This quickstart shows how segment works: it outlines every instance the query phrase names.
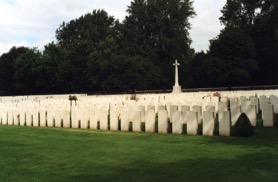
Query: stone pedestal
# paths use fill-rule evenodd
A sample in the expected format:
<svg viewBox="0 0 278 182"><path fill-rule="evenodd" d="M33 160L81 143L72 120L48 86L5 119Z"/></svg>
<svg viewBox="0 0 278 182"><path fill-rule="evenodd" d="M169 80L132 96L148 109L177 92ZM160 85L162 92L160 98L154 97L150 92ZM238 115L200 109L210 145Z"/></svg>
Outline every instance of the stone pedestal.
<svg viewBox="0 0 278 182"><path fill-rule="evenodd" d="M181 86L173 86L173 90L172 93L182 93L181 88Z"/></svg>

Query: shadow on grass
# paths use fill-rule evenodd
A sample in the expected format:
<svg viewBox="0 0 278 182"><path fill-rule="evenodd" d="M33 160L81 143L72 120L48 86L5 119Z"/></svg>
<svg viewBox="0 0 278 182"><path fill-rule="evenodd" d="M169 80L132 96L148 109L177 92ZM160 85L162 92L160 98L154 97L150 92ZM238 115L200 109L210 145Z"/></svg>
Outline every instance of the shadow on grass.
<svg viewBox="0 0 278 182"><path fill-rule="evenodd" d="M234 145L251 148L258 149L267 147L269 148L276 149L278 152L278 128L276 127L255 127L254 129L255 135L254 135L250 137L221 137L217 136L211 137L205 137L204 144L213 144L222 143L228 145Z"/></svg>
<svg viewBox="0 0 278 182"><path fill-rule="evenodd" d="M278 133L277 128L255 128L256 132L254 136L246 138L212 136L214 137L179 135L169 134L165 135L155 134L137 134L117 132L109 134L102 132L73 132L70 130L64 130L21 127L6 127L0 126L0 177L1 181L253 181L276 181L278 178L277 174L278 168L278 156L277 143Z"/></svg>
<svg viewBox="0 0 278 182"><path fill-rule="evenodd" d="M243 181L247 182L262 181L276 181L278 178L277 169L278 171L277 161L272 159L277 159L278 155L270 153L253 153L255 154L242 155L232 159L214 158L208 158L186 159L168 163L158 163L141 160L132 162L127 165L110 167L112 166L103 166L103 169L99 171L94 171L90 174L85 173L76 175L70 175L67 181L220 181Z"/></svg>

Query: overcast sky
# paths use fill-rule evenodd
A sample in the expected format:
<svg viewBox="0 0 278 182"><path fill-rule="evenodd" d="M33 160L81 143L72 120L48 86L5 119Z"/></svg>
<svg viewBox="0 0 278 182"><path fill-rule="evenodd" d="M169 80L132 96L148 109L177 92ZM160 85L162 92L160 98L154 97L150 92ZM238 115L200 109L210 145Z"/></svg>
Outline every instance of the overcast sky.
<svg viewBox="0 0 278 182"><path fill-rule="evenodd" d="M95 9L103 9L111 15L118 19L123 20L126 15L127 6L130 5L131 0L0 0L0 56L4 53L9 51L12 46L17 46L38 47L41 51L45 45L55 40L55 31L63 21L67 22L73 19L78 18L86 13L91 12ZM192 46L196 51L208 50L209 40L213 38L219 34L221 28L222 28L219 22L219 18L221 15L220 11L227 0L195 0L193 5L197 16L190 20L192 27L190 31L190 36L193 41Z"/></svg>

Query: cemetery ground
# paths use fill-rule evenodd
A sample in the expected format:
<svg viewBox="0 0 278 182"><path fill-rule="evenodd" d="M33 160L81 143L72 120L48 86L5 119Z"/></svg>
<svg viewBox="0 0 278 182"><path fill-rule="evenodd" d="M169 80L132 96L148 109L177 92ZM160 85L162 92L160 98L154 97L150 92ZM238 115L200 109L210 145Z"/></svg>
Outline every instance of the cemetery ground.
<svg viewBox="0 0 278 182"><path fill-rule="evenodd" d="M112 131L86 130L77 129L6 126L0 125L0 181L253 181L277 181L278 177L278 127L263 127L259 126L255 127L255 135L251 137L224 137L214 136L208 137L199 135L195 136L167 134Z"/></svg>

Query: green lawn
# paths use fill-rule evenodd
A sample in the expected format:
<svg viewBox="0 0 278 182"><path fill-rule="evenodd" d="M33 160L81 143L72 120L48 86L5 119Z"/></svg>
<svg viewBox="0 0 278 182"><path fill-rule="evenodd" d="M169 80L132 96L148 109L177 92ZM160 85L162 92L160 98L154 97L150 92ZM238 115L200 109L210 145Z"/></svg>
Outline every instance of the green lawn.
<svg viewBox="0 0 278 182"><path fill-rule="evenodd" d="M242 181L278 181L278 127L272 128L255 127L256 136L248 138L238 138L232 137L228 138L215 136L211 137L165 134L167 135L125 132L114 132L94 131L75 129L40 128L30 127L5 126L0 126L0 181L104 181L222 181L231 181L235 182Z"/></svg>

